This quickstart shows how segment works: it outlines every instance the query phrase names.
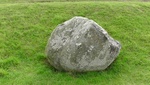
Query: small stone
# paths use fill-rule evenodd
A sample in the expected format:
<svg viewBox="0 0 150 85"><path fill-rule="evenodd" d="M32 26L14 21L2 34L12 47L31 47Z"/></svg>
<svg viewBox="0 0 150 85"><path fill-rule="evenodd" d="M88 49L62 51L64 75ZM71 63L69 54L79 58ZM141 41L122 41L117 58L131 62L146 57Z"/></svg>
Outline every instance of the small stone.
<svg viewBox="0 0 150 85"><path fill-rule="evenodd" d="M75 72L81 72L94 71L98 71L106 69L116 58L118 55L120 51L121 47L120 43L112 38L112 37L108 35L107 31L106 31L100 26L95 22L92 20L87 19L89 18L79 17L73 17L73 18L57 26L56 29L52 32L51 36L48 41L46 49L46 53L49 63L57 69L60 70Z"/></svg>

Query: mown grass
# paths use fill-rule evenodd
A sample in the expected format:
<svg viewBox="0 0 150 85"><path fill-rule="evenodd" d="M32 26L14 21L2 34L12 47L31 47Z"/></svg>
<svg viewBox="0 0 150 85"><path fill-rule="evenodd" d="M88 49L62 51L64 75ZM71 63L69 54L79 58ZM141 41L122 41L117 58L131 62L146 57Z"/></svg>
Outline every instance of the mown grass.
<svg viewBox="0 0 150 85"><path fill-rule="evenodd" d="M67 2L53 2L51 3L24 3L4 4L0 4L0 85L53 85L89 85L93 84L100 85L148 85L150 82L150 20L150 3L128 2L124 3L120 2ZM74 74L65 72L59 72L54 69L47 64L45 53L45 47L48 39L51 33L56 26L61 23L73 17L74 16L80 16L87 17L95 21L108 31L110 35L121 42L122 46L121 52L117 59L109 68L104 71L97 72L79 73Z"/></svg>
<svg viewBox="0 0 150 85"><path fill-rule="evenodd" d="M90 1L116 1L125 2L130 1L131 2L135 1L142 2L149 2L150 0L0 0L0 3L27 3L40 2L77 2Z"/></svg>

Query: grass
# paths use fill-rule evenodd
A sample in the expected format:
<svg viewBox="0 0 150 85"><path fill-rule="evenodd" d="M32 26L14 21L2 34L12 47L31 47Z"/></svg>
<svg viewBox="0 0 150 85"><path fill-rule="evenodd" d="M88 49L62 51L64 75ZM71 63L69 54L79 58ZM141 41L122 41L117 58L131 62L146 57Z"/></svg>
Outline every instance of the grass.
<svg viewBox="0 0 150 85"><path fill-rule="evenodd" d="M40 2L69 2L67 1L71 2L75 2L80 1L78 2L82 1L80 2L85 1L116 1L125 2L130 1L130 2L134 1L143 2L149 2L150 0L0 0L0 3L27 3Z"/></svg>
<svg viewBox="0 0 150 85"><path fill-rule="evenodd" d="M53 2L49 3L10 3L0 4L0 66L0 85L53 85L115 85L148 85L150 82L150 20L150 3L132 2L125 2L127 3L119 2L66 2ZM61 23L73 17L74 16L82 16L87 17L95 21L108 31L111 36L121 42L122 48L120 54L116 60L109 68L104 71L97 72L79 73L75 73L59 72L54 69L47 64L45 53L45 48L48 39L51 33L56 26Z"/></svg>

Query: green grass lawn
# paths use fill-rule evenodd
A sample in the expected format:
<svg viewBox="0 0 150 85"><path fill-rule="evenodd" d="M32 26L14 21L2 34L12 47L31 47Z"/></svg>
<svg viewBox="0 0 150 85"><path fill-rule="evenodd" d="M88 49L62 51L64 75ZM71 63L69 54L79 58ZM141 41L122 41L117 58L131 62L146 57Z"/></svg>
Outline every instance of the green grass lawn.
<svg viewBox="0 0 150 85"><path fill-rule="evenodd" d="M149 85L150 83L150 2L145 3L145 2L92 2L53 2L49 3L48 2L44 3L10 3L0 4L0 85ZM45 48L48 39L51 33L56 26L61 23L73 17L74 16L81 16L86 17L92 19L102 26L112 37L121 42L122 46L121 52L115 62L107 69L103 71L97 72L80 73L76 73L60 72L49 66L46 59L45 52Z"/></svg>
<svg viewBox="0 0 150 85"><path fill-rule="evenodd" d="M0 0L0 3L27 3L40 2L69 2L67 1L71 2L82 1L80 2L85 1L117 1L124 2L128 1L133 2L131 1L145 2L149 2L150 0Z"/></svg>

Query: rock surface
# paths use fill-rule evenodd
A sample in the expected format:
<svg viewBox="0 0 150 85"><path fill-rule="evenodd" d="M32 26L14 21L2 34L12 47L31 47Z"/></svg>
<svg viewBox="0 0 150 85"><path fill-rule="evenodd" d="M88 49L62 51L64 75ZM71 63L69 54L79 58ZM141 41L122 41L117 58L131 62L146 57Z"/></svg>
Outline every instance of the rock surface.
<svg viewBox="0 0 150 85"><path fill-rule="evenodd" d="M48 43L46 49L46 54L48 58L49 63L57 69L60 70L75 72L79 72L96 71L103 70L107 68L116 58L120 51L121 47L120 43L112 38L113 37L109 36L107 32L100 26L95 22L92 20L87 19L89 18L79 17L73 17L73 18L57 26L55 30L52 32L51 36L48 41Z"/></svg>

